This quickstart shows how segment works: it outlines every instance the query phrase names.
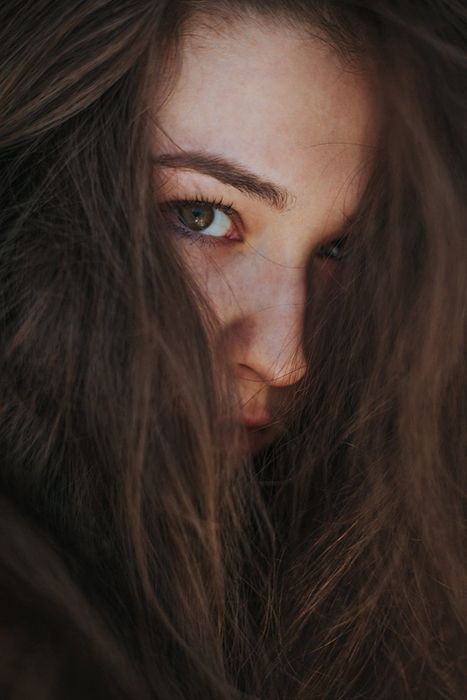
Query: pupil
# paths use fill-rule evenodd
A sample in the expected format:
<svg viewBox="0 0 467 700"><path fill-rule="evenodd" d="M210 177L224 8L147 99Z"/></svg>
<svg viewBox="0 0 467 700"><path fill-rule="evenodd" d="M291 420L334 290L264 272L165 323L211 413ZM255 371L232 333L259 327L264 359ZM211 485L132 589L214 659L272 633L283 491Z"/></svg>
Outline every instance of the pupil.
<svg viewBox="0 0 467 700"><path fill-rule="evenodd" d="M196 231L200 231L208 227L214 221L214 213L213 208L209 205L185 205L178 208L179 216L183 224L184 224L189 228Z"/></svg>

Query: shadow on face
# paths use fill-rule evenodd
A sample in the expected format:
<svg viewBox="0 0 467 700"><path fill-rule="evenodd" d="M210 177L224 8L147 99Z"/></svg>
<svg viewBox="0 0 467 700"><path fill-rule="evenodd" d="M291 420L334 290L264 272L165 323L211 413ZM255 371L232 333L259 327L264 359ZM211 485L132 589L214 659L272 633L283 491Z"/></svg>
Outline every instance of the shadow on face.
<svg viewBox="0 0 467 700"><path fill-rule="evenodd" d="M220 321L223 347L227 349L226 361L234 365L240 399L238 422L255 431L274 421L274 406L294 388L306 368L301 346L305 293L305 269L311 255L324 280L335 278L342 263L340 232L357 205L365 181L374 133L374 114L369 87L363 76L347 67L327 43L305 31L253 17L227 24L200 16L187 28L182 49L182 66L173 90L155 119L154 144L158 196L170 228L191 271Z"/></svg>

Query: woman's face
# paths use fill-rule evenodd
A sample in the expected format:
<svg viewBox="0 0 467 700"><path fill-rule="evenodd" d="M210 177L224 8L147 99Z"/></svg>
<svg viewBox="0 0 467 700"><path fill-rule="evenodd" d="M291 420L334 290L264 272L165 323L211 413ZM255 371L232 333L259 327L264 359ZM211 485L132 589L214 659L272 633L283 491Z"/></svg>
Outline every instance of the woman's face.
<svg viewBox="0 0 467 700"><path fill-rule="evenodd" d="M323 41L297 29L252 17L227 23L201 17L188 26L182 48L182 64L173 90L157 114L154 147L159 196L169 225L194 276L219 318L223 344L234 367L240 400L238 421L249 429L249 448L256 451L275 437L275 413L303 375L305 367L301 341L305 296L305 266L312 255L317 285L337 284L343 246L335 242L347 219L352 216L362 190L374 128L368 87L362 76L344 65L332 48Z"/></svg>

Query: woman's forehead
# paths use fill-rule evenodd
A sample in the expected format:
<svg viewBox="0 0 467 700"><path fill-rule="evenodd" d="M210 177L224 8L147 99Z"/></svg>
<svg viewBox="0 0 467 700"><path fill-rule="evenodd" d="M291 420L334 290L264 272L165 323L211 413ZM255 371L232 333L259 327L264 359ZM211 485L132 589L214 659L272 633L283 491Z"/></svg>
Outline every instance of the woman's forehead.
<svg viewBox="0 0 467 700"><path fill-rule="evenodd" d="M257 170L265 177L281 178L284 185L296 187L303 178L310 179L321 176L348 161L358 160L373 141L375 128L369 87L362 75L345 67L335 51L320 38L284 25L238 19L230 25L210 25L208 21L196 22L186 32L181 51L181 66L172 91L159 113L157 120L167 137L167 147L208 152L226 156Z"/></svg>

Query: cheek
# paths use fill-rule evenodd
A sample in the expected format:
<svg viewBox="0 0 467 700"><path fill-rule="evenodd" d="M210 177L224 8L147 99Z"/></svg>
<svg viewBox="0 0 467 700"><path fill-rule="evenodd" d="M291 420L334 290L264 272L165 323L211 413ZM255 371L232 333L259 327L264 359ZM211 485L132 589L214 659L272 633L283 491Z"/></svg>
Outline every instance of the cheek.
<svg viewBox="0 0 467 700"><path fill-rule="evenodd" d="M180 241L180 247L181 253L189 272L217 318L223 324L227 324L243 310L248 306L247 300L253 301L260 292L259 284L256 288L252 285L250 276L246 271L242 253L234 254L230 251L216 248L212 250L202 248L188 241Z"/></svg>

